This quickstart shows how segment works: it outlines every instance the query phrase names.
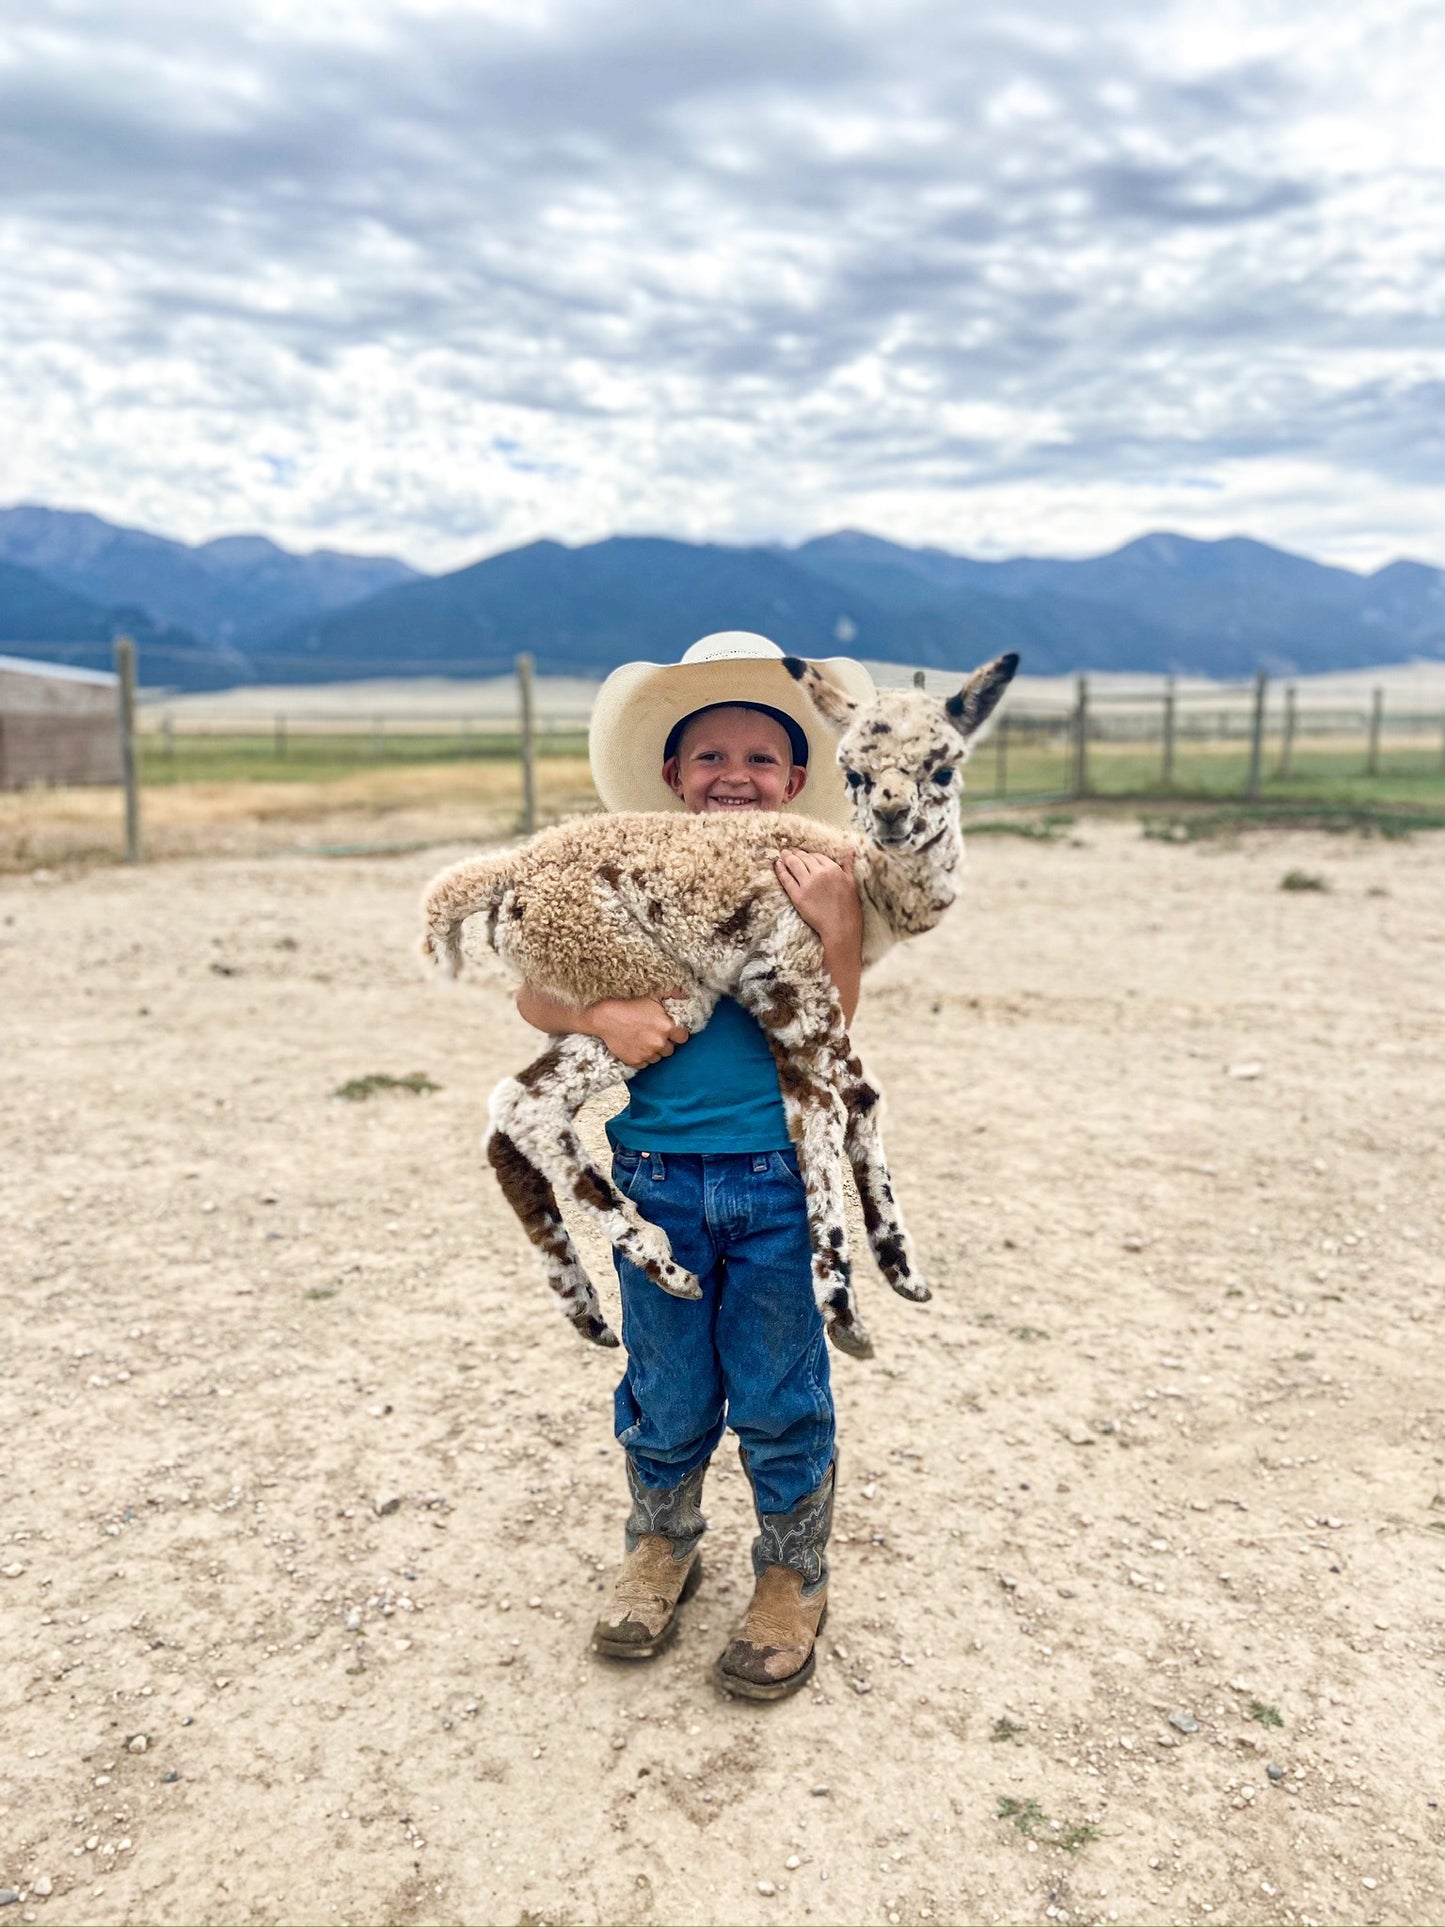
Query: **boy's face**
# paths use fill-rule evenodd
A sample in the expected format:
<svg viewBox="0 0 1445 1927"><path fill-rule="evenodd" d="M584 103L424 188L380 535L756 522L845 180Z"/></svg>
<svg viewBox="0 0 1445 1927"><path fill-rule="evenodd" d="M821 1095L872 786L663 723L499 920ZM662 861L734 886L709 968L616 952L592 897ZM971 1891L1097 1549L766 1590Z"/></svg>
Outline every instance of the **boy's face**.
<svg viewBox="0 0 1445 1927"><path fill-rule="evenodd" d="M663 766L664 779L690 813L721 813L745 810L777 810L801 791L807 779L806 767L794 764L787 732L769 717L737 706L715 709L687 725L676 752Z"/></svg>

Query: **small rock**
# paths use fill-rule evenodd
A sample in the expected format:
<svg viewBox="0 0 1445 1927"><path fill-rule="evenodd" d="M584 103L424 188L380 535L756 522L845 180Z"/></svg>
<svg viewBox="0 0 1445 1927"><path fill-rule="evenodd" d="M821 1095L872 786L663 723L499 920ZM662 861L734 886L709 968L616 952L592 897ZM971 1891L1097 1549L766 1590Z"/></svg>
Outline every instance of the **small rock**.
<svg viewBox="0 0 1445 1927"><path fill-rule="evenodd" d="M132 1737L127 1744L127 1750L132 1754L142 1754L146 1752L149 1744L147 1735L141 1733Z"/></svg>
<svg viewBox="0 0 1445 1927"><path fill-rule="evenodd" d="M181 1778L179 1771L173 1769L161 1776L161 1784L171 1784L179 1782Z"/></svg>
<svg viewBox="0 0 1445 1927"><path fill-rule="evenodd" d="M871 1682L863 1678L853 1678L851 1683L855 1693L861 1696L871 1691Z"/></svg>
<svg viewBox="0 0 1445 1927"><path fill-rule="evenodd" d="M359 1609L353 1608L346 1613L345 1622L346 1630L353 1632L360 1631L362 1624L362 1615Z"/></svg>
<svg viewBox="0 0 1445 1927"><path fill-rule="evenodd" d="M543 1604L543 1599L539 1596L534 1595L529 1598L528 1604L530 1609L539 1609Z"/></svg>
<svg viewBox="0 0 1445 1927"><path fill-rule="evenodd" d="M758 1880L757 1885L757 1890L761 1896L770 1897L776 1894L777 1890L776 1885L770 1880ZM1368 1885L1374 1885L1370 1881Z"/></svg>
<svg viewBox="0 0 1445 1927"><path fill-rule="evenodd" d="M625 1749L627 1742L625 1736L619 1736L614 1738L611 1744L613 1749L619 1751Z"/></svg>
<svg viewBox="0 0 1445 1927"><path fill-rule="evenodd" d="M1266 1767L1267 1776L1273 1782L1277 1783L1285 1779L1285 1769L1275 1763L1268 1763Z"/></svg>
<svg viewBox="0 0 1445 1927"><path fill-rule="evenodd" d="M23 1575L25 1569L23 1565L17 1562L13 1562L3 1567L3 1576L10 1578L17 1578Z"/></svg>
<svg viewBox="0 0 1445 1927"><path fill-rule="evenodd" d="M53 1891L53 1883L51 1877L47 1875L43 1875L34 1882L31 1890L32 1894L40 1898L48 1898Z"/></svg>
<svg viewBox="0 0 1445 1927"><path fill-rule="evenodd" d="M790 1870L797 1870L801 1865L800 1855L794 1854L788 1857L785 1862L786 1868Z"/></svg>
<svg viewBox="0 0 1445 1927"><path fill-rule="evenodd" d="M383 1493L376 1496L374 1500L374 1508L377 1516L387 1516L398 1511L402 1502L401 1495L393 1493Z"/></svg>
<svg viewBox="0 0 1445 1927"><path fill-rule="evenodd" d="M1232 1078L1243 1080L1251 1080L1259 1078L1263 1073L1264 1065L1257 1061L1248 1061L1229 1066L1227 1074Z"/></svg>
<svg viewBox="0 0 1445 1927"><path fill-rule="evenodd" d="M821 1784L811 1787L811 1793L813 1797L827 1797L830 1793L830 1787L825 1784Z"/></svg>
<svg viewBox="0 0 1445 1927"><path fill-rule="evenodd" d="M1092 1446L1095 1442L1095 1436L1087 1426L1079 1423L1070 1426L1066 1434L1067 1440L1070 1444L1081 1447L1086 1446Z"/></svg>
<svg viewBox="0 0 1445 1927"><path fill-rule="evenodd" d="M1185 1734L1191 1734L1197 1732L1200 1728L1200 1722L1186 1711L1171 1712L1167 1717L1169 1724L1179 1732Z"/></svg>
<svg viewBox="0 0 1445 1927"><path fill-rule="evenodd" d="M1137 1234L1129 1234L1123 1238L1123 1248L1130 1252L1140 1252L1144 1250L1145 1244L1143 1237Z"/></svg>

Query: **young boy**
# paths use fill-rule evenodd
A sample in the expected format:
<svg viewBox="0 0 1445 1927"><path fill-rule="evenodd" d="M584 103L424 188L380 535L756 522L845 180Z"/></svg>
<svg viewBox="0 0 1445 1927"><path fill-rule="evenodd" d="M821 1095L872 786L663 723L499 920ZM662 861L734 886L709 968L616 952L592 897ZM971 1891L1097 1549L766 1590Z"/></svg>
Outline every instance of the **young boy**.
<svg viewBox="0 0 1445 1927"><path fill-rule="evenodd" d="M516 998L520 1015L544 1032L586 1031L635 1068L626 1109L610 1122L614 1182L669 1236L675 1256L702 1281L700 1301L673 1299L618 1256L628 1366L615 1396L616 1433L625 1450L632 1509L626 1528L626 1556L593 1634L595 1648L616 1658L649 1659L667 1643L700 1577L702 1481L725 1427L736 1432L761 1527L752 1552L756 1589L740 1630L714 1668L726 1691L756 1700L786 1698L814 1672L814 1643L825 1609L834 1473L834 1414L823 1325L813 1299L805 1199L785 1121L774 1060L760 1026L737 1002L721 1000L705 1029L690 1038L654 999L604 1001L580 1012L525 985ZM629 664L607 680L594 713L591 756L599 793L609 808L681 807L695 814L795 808L842 822L848 808L826 731L765 638L733 633L703 639L676 665ZM777 859L777 877L801 916L817 933L847 1021L856 1011L861 975L862 914L851 866L794 850ZM862 666L837 658L822 667L856 699L872 693Z"/></svg>

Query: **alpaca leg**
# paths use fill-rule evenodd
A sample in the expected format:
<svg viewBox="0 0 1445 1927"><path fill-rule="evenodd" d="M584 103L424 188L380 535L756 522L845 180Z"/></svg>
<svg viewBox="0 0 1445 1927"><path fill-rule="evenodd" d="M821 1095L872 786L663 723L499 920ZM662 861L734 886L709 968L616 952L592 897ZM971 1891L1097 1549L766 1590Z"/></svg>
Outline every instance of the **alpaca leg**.
<svg viewBox="0 0 1445 1927"><path fill-rule="evenodd" d="M758 1020L767 1035L777 1063L788 1128L796 1148L806 1195L811 1240L814 1294L833 1345L859 1358L872 1355L872 1342L857 1308L852 1286L842 1174L845 1118L835 1076L838 1045L847 1041L832 980L794 980L763 958L742 977L734 994Z"/></svg>
<svg viewBox="0 0 1445 1927"><path fill-rule="evenodd" d="M603 1316L600 1301L567 1230L550 1183L504 1132L492 1131L485 1148L503 1192L528 1237L541 1254L548 1281L561 1300L564 1314L582 1336L602 1347L616 1347L619 1341Z"/></svg>
<svg viewBox="0 0 1445 1927"><path fill-rule="evenodd" d="M854 1174L869 1242L874 1258L888 1283L902 1296L918 1302L926 1301L932 1294L913 1258L910 1240L892 1186L881 1134L881 1092L865 1075L859 1058L850 1051L842 1060L838 1073L841 1093L847 1115L845 1146Z"/></svg>
<svg viewBox="0 0 1445 1927"><path fill-rule="evenodd" d="M648 1222L589 1160L574 1129L574 1119L588 1097L626 1078L626 1068L596 1040L580 1035L561 1038L519 1076L504 1080L492 1094L490 1113L493 1132L509 1139L527 1162L537 1169L556 1193L569 1197L594 1216L607 1239L642 1272L671 1295L694 1300L701 1296L701 1286L691 1274L674 1262L666 1234Z"/></svg>

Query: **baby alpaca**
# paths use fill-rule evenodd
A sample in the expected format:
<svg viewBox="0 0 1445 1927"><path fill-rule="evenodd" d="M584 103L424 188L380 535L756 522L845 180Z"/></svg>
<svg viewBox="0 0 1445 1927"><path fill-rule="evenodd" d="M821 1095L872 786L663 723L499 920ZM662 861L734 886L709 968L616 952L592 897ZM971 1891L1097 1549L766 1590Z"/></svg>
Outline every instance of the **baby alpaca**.
<svg viewBox="0 0 1445 1927"><path fill-rule="evenodd" d="M815 1294L834 1344L859 1356L872 1350L852 1293L841 1170L845 1150L854 1170L871 1249L888 1282L906 1298L926 1299L888 1174L879 1127L880 1094L852 1050L818 938L796 913L773 872L777 854L792 847L840 859L851 850L864 913L863 962L870 966L895 942L932 928L955 898L962 845L954 776L1018 666L1008 654L979 668L947 702L913 691L884 691L867 705L854 704L801 658L784 664L839 735L838 759L853 797L856 829L844 832L803 817L752 813L732 819L665 813L573 819L508 852L460 863L434 879L425 897L425 954L455 974L461 967L460 930L469 917L484 913L487 946L516 976L580 1008L604 997L653 997L682 984L666 1006L684 1028L699 1030L724 994L752 1012L769 1038L807 1198ZM617 1344L556 1205L558 1189L596 1217L608 1240L661 1288L686 1299L700 1296L699 1282L675 1263L667 1241L585 1156L573 1122L587 1098L633 1074L595 1038L560 1037L518 1077L505 1080L492 1095L488 1156L575 1328L598 1345Z"/></svg>

